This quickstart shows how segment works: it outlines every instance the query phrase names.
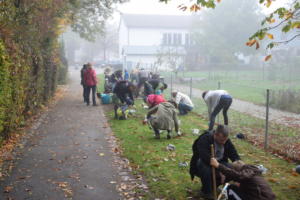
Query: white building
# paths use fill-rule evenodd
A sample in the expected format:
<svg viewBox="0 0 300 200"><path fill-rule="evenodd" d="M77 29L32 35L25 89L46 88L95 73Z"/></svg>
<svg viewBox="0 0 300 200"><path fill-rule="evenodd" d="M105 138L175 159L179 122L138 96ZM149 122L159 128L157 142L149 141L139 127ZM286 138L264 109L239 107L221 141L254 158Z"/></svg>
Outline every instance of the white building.
<svg viewBox="0 0 300 200"><path fill-rule="evenodd" d="M120 19L119 30L119 56L125 63L125 68L131 69L137 66L147 68L155 67L160 69L163 68L177 68L184 64L185 48L191 44L191 37L190 30L192 22L192 17L190 16L153 15L122 14Z"/></svg>

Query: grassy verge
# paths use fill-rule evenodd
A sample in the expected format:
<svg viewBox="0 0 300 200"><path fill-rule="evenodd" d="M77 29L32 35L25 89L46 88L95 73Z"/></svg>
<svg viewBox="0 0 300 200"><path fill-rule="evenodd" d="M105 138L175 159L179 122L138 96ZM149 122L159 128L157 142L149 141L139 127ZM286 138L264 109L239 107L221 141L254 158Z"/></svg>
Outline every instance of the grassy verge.
<svg viewBox="0 0 300 200"><path fill-rule="evenodd" d="M97 75L98 80L97 91L98 92L103 92L104 90L104 83L105 81L104 76L105 78L104 74L101 74Z"/></svg>
<svg viewBox="0 0 300 200"><path fill-rule="evenodd" d="M166 140L166 134L163 134L160 140L154 140L153 133L147 126L142 126L142 121L146 111L140 106L142 102L137 102L137 113L129 119L124 121L113 119L112 111L107 113L112 128L115 134L119 139L122 147L124 151L124 155L132 162L132 167L144 175L149 185L151 192L151 197L170 199L187 199L187 197L195 197L200 189L200 184L199 180L191 182L188 171L188 167L178 167L180 162L189 162L192 154L191 146L196 137L192 133L192 128L197 128L202 130L207 128L207 121L193 113L187 116L180 117L183 136ZM294 165L264 152L250 144L244 141L239 140L232 138L233 142L236 146L243 160L252 164L262 164L269 169L266 178L269 182L277 196L278 200L294 200L299 199L300 193L300 177L292 173L292 169ZM176 150L172 152L166 151L166 147L169 143L176 145ZM149 193L146 199L151 198Z"/></svg>
<svg viewBox="0 0 300 200"><path fill-rule="evenodd" d="M283 156L287 159L300 160L300 150L299 143L300 145L299 128L297 127L290 127L282 125L277 124L270 122L269 125L269 150L276 154ZM248 115L244 113L239 112L229 109L229 115L230 125L232 129L236 133L240 132L246 135L248 140L252 143L262 148L264 143L265 125L265 120ZM207 107L202 99L193 98L193 102L195 103L195 112L200 114L202 118L207 118ZM219 114L219 121L223 123L223 118L222 114Z"/></svg>

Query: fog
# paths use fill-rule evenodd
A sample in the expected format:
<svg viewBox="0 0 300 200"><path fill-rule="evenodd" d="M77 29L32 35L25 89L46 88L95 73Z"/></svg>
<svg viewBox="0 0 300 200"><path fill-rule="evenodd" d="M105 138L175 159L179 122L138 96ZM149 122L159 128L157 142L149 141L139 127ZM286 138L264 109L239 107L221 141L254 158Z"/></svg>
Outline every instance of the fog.
<svg viewBox="0 0 300 200"><path fill-rule="evenodd" d="M153 70L166 71L187 74L191 71L206 72L209 78L218 79L229 78L228 74L239 74L239 79L279 81L285 81L284 87L291 87L297 84L299 71L297 67L299 63L299 40L295 40L287 45L280 45L270 52L266 51L265 46L271 41L267 39L260 41L260 47L257 51L254 47L249 47L245 45L249 37L261 27L261 22L271 10L283 5L282 1L276 3L268 10L259 5L258 1L236 0L223 1L214 9L202 9L196 13L182 11L178 7L183 1L173 1L168 4L145 0L133 0L126 3L116 6L114 15L107 20L106 29L101 33L97 34L95 41L88 42L69 30L63 36L68 60L71 66L81 67L83 63L90 62L98 67L116 64L123 69L133 70L137 66ZM276 40L284 40L285 36L278 29L272 32ZM272 54L272 59L266 63L264 59L267 54ZM247 70L250 77L244 77L240 74L246 74Z"/></svg>

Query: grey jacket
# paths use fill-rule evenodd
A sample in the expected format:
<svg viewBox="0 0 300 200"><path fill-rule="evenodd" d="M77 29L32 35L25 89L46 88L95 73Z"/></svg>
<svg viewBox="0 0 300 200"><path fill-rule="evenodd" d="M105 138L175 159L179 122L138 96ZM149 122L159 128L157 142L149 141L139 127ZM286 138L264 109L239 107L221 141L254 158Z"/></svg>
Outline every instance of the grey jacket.
<svg viewBox="0 0 300 200"><path fill-rule="evenodd" d="M177 117L176 108L171 103L167 102L163 102L155 106L148 111L147 118L148 118L151 125L154 129L163 130L173 130L175 127L175 131L178 132L179 128L179 126Z"/></svg>

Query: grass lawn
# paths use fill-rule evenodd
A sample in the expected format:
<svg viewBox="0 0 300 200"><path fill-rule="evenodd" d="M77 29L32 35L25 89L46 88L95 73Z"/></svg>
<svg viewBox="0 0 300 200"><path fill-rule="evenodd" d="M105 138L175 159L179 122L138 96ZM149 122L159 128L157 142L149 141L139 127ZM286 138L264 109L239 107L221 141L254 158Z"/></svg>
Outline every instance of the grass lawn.
<svg viewBox="0 0 300 200"><path fill-rule="evenodd" d="M187 199L187 197L196 197L201 186L198 178L192 183L188 171L190 167L178 167L180 162L189 162L192 154L191 146L193 142L197 137L192 134L192 128L203 130L207 128L207 122L204 118L192 113L187 116L180 117L181 123L181 130L184 136L173 138L170 140L166 140L166 133L163 133L160 140L154 140L153 131L146 126L142 125L142 121L147 111L141 107L141 102L136 102L137 113L127 120L114 120L112 111L106 113L113 131L118 139L124 152L124 156L128 158L131 162L132 167L145 176L151 192L146 194L146 199L152 199L153 197L167 199ZM245 162L253 164L262 164L269 170L265 177L268 181L279 200L298 200L300 196L300 176L292 173L292 168L296 166L274 156L273 156L246 142L232 138L233 142L242 158ZM166 150L167 144L172 144L176 146L176 150L172 152Z"/></svg>

